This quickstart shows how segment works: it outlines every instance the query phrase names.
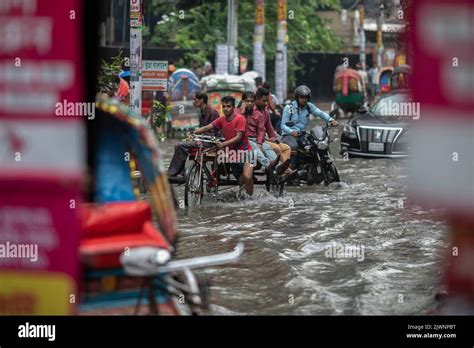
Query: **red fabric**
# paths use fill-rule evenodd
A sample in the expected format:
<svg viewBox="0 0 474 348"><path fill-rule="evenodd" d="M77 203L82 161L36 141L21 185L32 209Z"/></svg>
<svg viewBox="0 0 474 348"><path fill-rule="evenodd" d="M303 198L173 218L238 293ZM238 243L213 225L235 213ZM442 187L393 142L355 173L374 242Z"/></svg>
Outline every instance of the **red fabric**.
<svg viewBox="0 0 474 348"><path fill-rule="evenodd" d="M120 259L120 254L128 248L147 246L151 246L165 249L169 249L169 245L160 232L156 230L151 221L146 221L143 225L141 231L129 231L129 234L107 235L102 237L88 238L82 240L79 249L82 263L88 267L96 269L117 268L121 268Z"/></svg>
<svg viewBox="0 0 474 348"><path fill-rule="evenodd" d="M216 120L212 122L213 126L217 129L221 129L223 133L224 137L226 141L234 138L237 134L237 132L243 132L243 136L242 140L238 143L230 146L231 149L236 150L251 150L248 140L247 133L246 135L247 123L245 117L237 113L230 122L226 120L226 116L220 117Z"/></svg>
<svg viewBox="0 0 474 348"><path fill-rule="evenodd" d="M153 225L151 221L151 211L148 203L144 202L119 202L100 205L85 205L81 207L82 235L79 249L82 262L88 267L101 269L108 268L121 268L119 257L121 253L127 248L146 246L153 246L168 249L169 245L165 238Z"/></svg>
<svg viewBox="0 0 474 348"><path fill-rule="evenodd" d="M140 231L145 221L151 220L151 212L149 204L145 202L118 202L114 203L109 203L101 205L86 204L82 206L80 211L81 215L82 238L103 236L107 235L128 234L132 231Z"/></svg>
<svg viewBox="0 0 474 348"><path fill-rule="evenodd" d="M128 84L124 79L120 78L119 88L118 89L117 93L120 98L122 98L126 97L129 93L129 89L130 89Z"/></svg>
<svg viewBox="0 0 474 348"><path fill-rule="evenodd" d="M264 139L265 135L265 125L263 116L261 110L260 112L255 105L252 111L246 118L247 126L247 137L257 138L257 144L259 145L263 144Z"/></svg>

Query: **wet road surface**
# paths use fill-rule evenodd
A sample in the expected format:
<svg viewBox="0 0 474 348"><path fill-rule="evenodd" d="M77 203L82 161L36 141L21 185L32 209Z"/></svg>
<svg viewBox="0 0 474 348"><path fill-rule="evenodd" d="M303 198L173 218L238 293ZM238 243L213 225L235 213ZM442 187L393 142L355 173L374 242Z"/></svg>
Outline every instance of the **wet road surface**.
<svg viewBox="0 0 474 348"><path fill-rule="evenodd" d="M342 182L324 186L286 187L282 198L266 192L263 186L256 187L254 198L242 201L236 198L236 189L225 190L217 199L205 195L202 206L194 209L178 209L180 236L177 248L177 258L198 256L229 251L241 240L245 245L245 252L240 262L211 268L205 270L211 285L211 314L296 315L405 315L430 313L436 308L435 294L441 290L442 260L447 248L447 228L438 211L428 211L406 204L406 160L350 158L347 162L339 154L339 138L342 126L332 132L334 141L330 146ZM167 140L160 143L167 164L171 158L176 140ZM174 187L179 200L183 199L183 185Z"/></svg>

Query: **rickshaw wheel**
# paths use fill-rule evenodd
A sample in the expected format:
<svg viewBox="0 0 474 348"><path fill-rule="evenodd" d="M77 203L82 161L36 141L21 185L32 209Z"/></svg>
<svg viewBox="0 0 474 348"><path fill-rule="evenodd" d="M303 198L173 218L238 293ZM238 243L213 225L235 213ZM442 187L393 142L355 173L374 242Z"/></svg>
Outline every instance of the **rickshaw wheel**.
<svg viewBox="0 0 474 348"><path fill-rule="evenodd" d="M201 204L202 199L203 195L203 173L200 173L201 169L199 163L193 163L193 164L186 174L186 181L184 193L185 203L187 207Z"/></svg>

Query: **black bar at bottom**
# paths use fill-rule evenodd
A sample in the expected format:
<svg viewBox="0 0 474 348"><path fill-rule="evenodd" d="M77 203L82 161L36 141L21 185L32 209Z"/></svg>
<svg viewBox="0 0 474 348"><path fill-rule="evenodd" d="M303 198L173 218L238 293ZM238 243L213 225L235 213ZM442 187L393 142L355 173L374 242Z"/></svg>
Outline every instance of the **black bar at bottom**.
<svg viewBox="0 0 474 348"><path fill-rule="evenodd" d="M406 344L418 346L432 346L439 345L456 346L461 344L472 347L474 342L474 317L458 316L418 316L414 317L400 316L353 316L349 317L333 316L293 316L289 317L247 316L155 317L131 317L127 316L111 317L26 316L0 317L0 347L7 348L12 344L26 346L42 343L47 345L60 343L75 344L129 344L134 347L146 343L175 344L201 344L244 343L265 344L278 343L291 345L304 343L347 344ZM42 325L54 325L54 342L51 327ZM30 337L40 335L44 337Z"/></svg>

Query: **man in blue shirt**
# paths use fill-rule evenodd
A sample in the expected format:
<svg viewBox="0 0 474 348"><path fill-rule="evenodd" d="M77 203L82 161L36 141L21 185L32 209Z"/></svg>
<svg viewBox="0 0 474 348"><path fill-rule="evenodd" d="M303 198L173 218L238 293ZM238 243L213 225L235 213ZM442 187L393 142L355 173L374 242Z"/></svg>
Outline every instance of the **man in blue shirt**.
<svg viewBox="0 0 474 348"><path fill-rule="evenodd" d="M295 100L284 108L281 122L282 136L282 142L290 146L292 153L296 152L298 148L297 138L299 137L301 131L305 130L308 124L309 114L319 117L327 122L330 122L332 126L337 126L338 122L326 113L315 106L313 103L309 102L311 95L311 91L306 85L301 85L295 89ZM292 155L290 162L290 168L295 171L296 168L296 156ZM290 121L294 123L294 125L290 127L285 124Z"/></svg>

